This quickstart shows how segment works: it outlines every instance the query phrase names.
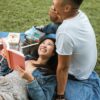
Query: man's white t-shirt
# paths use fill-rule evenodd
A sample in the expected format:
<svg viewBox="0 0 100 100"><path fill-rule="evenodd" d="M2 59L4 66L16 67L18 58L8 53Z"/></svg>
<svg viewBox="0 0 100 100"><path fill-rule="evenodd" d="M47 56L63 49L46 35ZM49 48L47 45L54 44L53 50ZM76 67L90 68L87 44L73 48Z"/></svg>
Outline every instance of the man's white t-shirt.
<svg viewBox="0 0 100 100"><path fill-rule="evenodd" d="M56 45L57 49L56 50L59 55L72 55L71 63L70 66L69 70L69 74L73 75L78 79L82 80L84 79L88 79L88 78L94 69L95 65L96 65L97 57L97 50L96 43L95 34L91 25L87 17L83 12L79 10L79 14L76 16L70 19L64 20L63 22L59 27L57 31L56 40Z"/></svg>

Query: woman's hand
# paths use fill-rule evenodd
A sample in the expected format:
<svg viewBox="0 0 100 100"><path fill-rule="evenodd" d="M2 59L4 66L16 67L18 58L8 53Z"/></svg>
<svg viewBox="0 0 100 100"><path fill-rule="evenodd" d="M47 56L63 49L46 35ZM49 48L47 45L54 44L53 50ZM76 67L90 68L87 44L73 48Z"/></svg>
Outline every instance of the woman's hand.
<svg viewBox="0 0 100 100"><path fill-rule="evenodd" d="M31 75L33 74L28 71L23 69L19 66L17 66L16 70L18 71L21 77L25 79L29 82L32 82L35 78Z"/></svg>
<svg viewBox="0 0 100 100"><path fill-rule="evenodd" d="M8 58L6 56L6 50L4 49L2 49L0 53L4 58Z"/></svg>

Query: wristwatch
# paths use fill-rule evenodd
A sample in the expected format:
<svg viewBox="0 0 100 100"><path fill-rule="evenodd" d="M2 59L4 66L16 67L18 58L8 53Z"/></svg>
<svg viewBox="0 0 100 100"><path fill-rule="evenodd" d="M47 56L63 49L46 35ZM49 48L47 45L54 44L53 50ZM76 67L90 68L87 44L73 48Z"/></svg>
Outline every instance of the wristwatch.
<svg viewBox="0 0 100 100"><path fill-rule="evenodd" d="M58 95L57 93L56 98L57 99L64 99L64 95Z"/></svg>

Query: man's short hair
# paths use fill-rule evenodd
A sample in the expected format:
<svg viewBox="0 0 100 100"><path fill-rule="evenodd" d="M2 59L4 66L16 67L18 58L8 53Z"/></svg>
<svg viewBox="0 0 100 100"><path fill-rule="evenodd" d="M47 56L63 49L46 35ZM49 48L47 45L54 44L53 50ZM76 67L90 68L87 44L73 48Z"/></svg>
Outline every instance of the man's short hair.
<svg viewBox="0 0 100 100"><path fill-rule="evenodd" d="M80 7L81 3L82 5L83 0L64 0L64 3L66 3L70 2L72 5L76 7Z"/></svg>
<svg viewBox="0 0 100 100"><path fill-rule="evenodd" d="M83 0L71 0L76 6L80 6L82 4Z"/></svg>

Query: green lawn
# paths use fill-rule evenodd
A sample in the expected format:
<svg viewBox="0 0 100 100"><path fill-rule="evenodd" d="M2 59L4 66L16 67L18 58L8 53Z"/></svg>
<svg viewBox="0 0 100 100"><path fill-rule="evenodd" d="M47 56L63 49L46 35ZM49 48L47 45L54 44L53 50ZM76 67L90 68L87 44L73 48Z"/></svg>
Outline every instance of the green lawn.
<svg viewBox="0 0 100 100"><path fill-rule="evenodd" d="M49 6L50 8L51 2L53 0L39 0L41 1L37 0L0 0L0 31L7 31L20 32L24 31L28 29L34 25L44 25L50 22L48 14ZM99 36L100 30L100 0L84 0L84 2L82 6L81 7L81 8L88 16L94 28L96 35L97 40L98 54L98 59L96 68L99 72L100 70L100 43L99 45L100 41L100 34Z"/></svg>

